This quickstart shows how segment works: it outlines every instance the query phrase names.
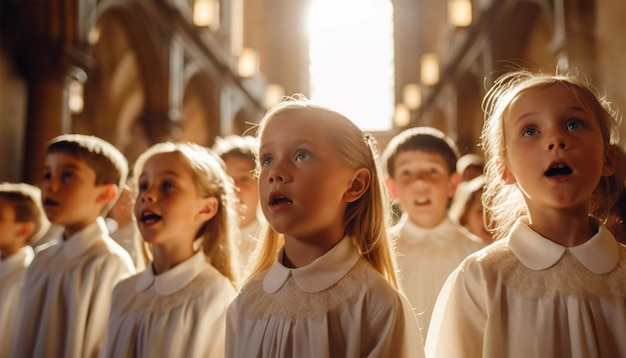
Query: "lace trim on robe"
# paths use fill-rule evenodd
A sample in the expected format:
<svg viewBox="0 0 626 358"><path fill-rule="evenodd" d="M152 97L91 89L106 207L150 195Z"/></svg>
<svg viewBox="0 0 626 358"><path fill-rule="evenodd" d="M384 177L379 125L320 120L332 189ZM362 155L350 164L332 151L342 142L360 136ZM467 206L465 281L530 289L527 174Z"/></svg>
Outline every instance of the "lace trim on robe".
<svg viewBox="0 0 626 358"><path fill-rule="evenodd" d="M152 287L138 293L134 290L139 275L122 282L119 288L119 299L113 304L119 304L123 313L153 314L158 315L166 313L171 311L177 307L184 305L192 299L202 296L204 291L211 289L211 277L210 272L199 272L192 281L181 289L170 295L163 296L155 293Z"/></svg>
<svg viewBox="0 0 626 358"><path fill-rule="evenodd" d="M308 293L298 287L291 274L281 289L274 293L269 294L263 290L263 280L264 276L260 275L252 279L242 290L240 294L242 297L244 306L247 307L246 318L252 320L267 320L271 315L286 321L293 321L297 319L320 321L331 311L343 303L356 301L361 291L361 287L367 279L367 272L369 268L365 262L359 260L346 276L329 288L320 292Z"/></svg>
<svg viewBox="0 0 626 358"><path fill-rule="evenodd" d="M567 250L559 261L553 266L544 270L535 271L522 264L508 247L495 246L489 255L482 258L488 266L501 273L504 285L514 290L516 294L525 299L554 298L560 295L574 296L579 299L585 299L595 296L611 296L626 297L626 250L619 249L619 261L614 270L604 275L595 274L587 269Z"/></svg>

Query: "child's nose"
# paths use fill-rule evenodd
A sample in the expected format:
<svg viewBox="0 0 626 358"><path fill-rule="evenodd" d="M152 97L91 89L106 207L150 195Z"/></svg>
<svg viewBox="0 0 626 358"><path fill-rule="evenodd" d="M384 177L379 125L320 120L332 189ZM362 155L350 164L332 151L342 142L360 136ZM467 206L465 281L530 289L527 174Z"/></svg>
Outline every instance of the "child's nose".
<svg viewBox="0 0 626 358"><path fill-rule="evenodd" d="M270 172L268 178L269 182L272 183L277 182L282 183L288 180L288 175L286 170L284 167L284 165L277 161L272 167L271 165Z"/></svg>
<svg viewBox="0 0 626 358"><path fill-rule="evenodd" d="M42 189L54 192L58 191L60 186L59 184L59 180L53 177L44 180L43 184L42 185Z"/></svg>
<svg viewBox="0 0 626 358"><path fill-rule="evenodd" d="M548 145L548 150L561 149L566 149L567 147L565 139L562 135L558 134L555 134L550 137L549 136Z"/></svg>
<svg viewBox="0 0 626 358"><path fill-rule="evenodd" d="M154 191L149 188L147 188L144 192L140 194L140 198L142 202L154 202L156 198Z"/></svg>

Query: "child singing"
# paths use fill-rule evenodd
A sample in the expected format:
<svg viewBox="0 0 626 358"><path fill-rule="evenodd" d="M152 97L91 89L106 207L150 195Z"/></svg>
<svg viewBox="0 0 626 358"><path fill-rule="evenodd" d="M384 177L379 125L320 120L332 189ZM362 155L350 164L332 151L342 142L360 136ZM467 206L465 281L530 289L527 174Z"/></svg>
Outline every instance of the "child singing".
<svg viewBox="0 0 626 358"><path fill-rule="evenodd" d="M153 260L146 270L121 282L114 289L104 354L107 357L220 357L224 355L225 316L227 307L235 295L236 273L237 263L233 263L233 232L237 225L232 181L226 174L220 159L205 148L193 144L179 143L160 143L150 148L139 157L135 165L138 193L133 210L142 236L152 247Z"/></svg>
<svg viewBox="0 0 626 358"><path fill-rule="evenodd" d="M393 247L387 235L387 224L390 211L382 182L372 139L364 133L347 118L336 112L295 98L279 104L269 111L261 122L258 133L260 144L258 156L259 191L262 210L269 225L257 251L258 259L251 276L229 309L227 320L226 357L344 357L367 356L390 357L423 357L422 342L416 318L406 299L396 288Z"/></svg>
<svg viewBox="0 0 626 358"><path fill-rule="evenodd" d="M448 279L436 303L426 342L426 354L433 357L626 357L626 301L626 248L618 243L608 229L589 213L595 213L608 195L599 190L607 186L599 184L614 174L615 154L611 144L617 141L617 120L604 98L583 78L571 75L548 75L521 71L502 76L485 97L486 118L482 139L487 160L486 171L487 181L483 200L493 222L497 223L495 237L501 239L469 257Z"/></svg>

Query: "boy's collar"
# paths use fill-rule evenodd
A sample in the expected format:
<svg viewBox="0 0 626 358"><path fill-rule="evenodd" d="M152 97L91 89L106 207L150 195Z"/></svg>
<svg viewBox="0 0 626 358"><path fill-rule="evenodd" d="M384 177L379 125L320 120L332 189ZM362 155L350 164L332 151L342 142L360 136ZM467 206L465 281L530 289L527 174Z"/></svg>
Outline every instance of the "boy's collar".
<svg viewBox="0 0 626 358"><path fill-rule="evenodd" d="M72 259L80 256L97 242L93 239L108 235L108 230L105 221L102 217L98 217L97 220L83 229L69 237L65 240L61 240L60 247L65 258Z"/></svg>

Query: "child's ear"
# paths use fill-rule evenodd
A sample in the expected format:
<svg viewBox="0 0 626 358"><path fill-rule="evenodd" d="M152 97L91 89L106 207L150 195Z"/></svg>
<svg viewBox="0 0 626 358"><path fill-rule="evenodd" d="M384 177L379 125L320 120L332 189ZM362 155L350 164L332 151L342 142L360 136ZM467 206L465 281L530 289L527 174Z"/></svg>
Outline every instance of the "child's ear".
<svg viewBox="0 0 626 358"><path fill-rule="evenodd" d="M449 184L450 183L448 196L451 198L455 195L457 189L462 180L462 175L457 172L456 171L452 173L451 172Z"/></svg>
<svg viewBox="0 0 626 358"><path fill-rule="evenodd" d="M614 174L616 169L616 161L617 155L616 150L618 150L613 144L607 147L605 152L604 161L602 171L602 176L610 176Z"/></svg>
<svg viewBox="0 0 626 358"><path fill-rule="evenodd" d="M496 163L501 179L503 180L505 184L513 184L516 182L515 178L511 172L509 170L507 166L502 160L498 160Z"/></svg>
<svg viewBox="0 0 626 358"><path fill-rule="evenodd" d="M97 201L106 205L115 199L117 195L118 189L117 185L113 184L104 184L103 187L102 193L98 196L98 200Z"/></svg>
<svg viewBox="0 0 626 358"><path fill-rule="evenodd" d="M24 242L27 242L30 237L34 234L35 228L35 224L32 222L21 222L20 225L18 232L17 230L17 234L20 238L24 239Z"/></svg>
<svg viewBox="0 0 626 358"><path fill-rule="evenodd" d="M371 175L369 170L365 168L361 168L357 170L357 171L352 181L350 186L346 192L344 196L347 202L353 202L359 199L365 192L369 187L371 179Z"/></svg>
<svg viewBox="0 0 626 358"><path fill-rule="evenodd" d="M394 179L389 176L388 175L385 179L385 184L388 190L392 200L396 200L397 198L397 196L393 180Z"/></svg>
<svg viewBox="0 0 626 358"><path fill-rule="evenodd" d="M219 208L219 202L217 198L213 197L207 197L204 201L198 213L198 214L203 222L207 221L214 217L217 213Z"/></svg>

